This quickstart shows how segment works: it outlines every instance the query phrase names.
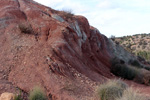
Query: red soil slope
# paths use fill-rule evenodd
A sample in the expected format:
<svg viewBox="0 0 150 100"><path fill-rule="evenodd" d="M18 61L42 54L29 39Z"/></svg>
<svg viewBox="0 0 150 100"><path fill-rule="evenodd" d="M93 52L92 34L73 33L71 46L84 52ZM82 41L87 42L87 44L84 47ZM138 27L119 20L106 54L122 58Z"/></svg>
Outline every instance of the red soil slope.
<svg viewBox="0 0 150 100"><path fill-rule="evenodd" d="M90 100L93 95L94 87L99 82L103 82L107 78L111 78L112 76L109 69L111 65L110 64L110 58L112 57L111 50L107 48L108 39L103 35L95 28L90 26L86 18L82 16L70 16L66 13L57 11L39 4L31 0L0 0L0 64L0 93L8 91L9 92L18 92L17 87L25 92L29 92L34 86L39 85L43 87L46 91L49 96L50 100Z"/></svg>

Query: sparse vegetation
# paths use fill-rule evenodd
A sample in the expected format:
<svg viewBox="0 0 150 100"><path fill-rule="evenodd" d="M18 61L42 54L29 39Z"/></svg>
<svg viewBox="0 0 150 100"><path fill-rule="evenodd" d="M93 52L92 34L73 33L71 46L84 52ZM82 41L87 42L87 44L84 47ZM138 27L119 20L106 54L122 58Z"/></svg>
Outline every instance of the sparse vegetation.
<svg viewBox="0 0 150 100"><path fill-rule="evenodd" d="M112 61L111 71L114 75L119 76L126 79L132 80L136 77L139 72L139 70L137 68L129 66L130 65L124 64L126 63L122 60L117 58L113 58Z"/></svg>
<svg viewBox="0 0 150 100"><path fill-rule="evenodd" d="M23 100L21 93L22 93L20 89L20 93L15 95L14 100Z"/></svg>
<svg viewBox="0 0 150 100"><path fill-rule="evenodd" d="M118 100L145 100L145 98L138 93L139 92L132 89L134 88L129 88L125 90L122 96L122 97L115 99Z"/></svg>
<svg viewBox="0 0 150 100"><path fill-rule="evenodd" d="M30 92L29 96L29 100L48 100L47 96L46 95L43 90L39 87L34 87L32 91Z"/></svg>
<svg viewBox="0 0 150 100"><path fill-rule="evenodd" d="M135 77L134 81L135 81L142 84L149 85L150 85L150 72L148 70L144 69L140 69L140 71L136 77Z"/></svg>
<svg viewBox="0 0 150 100"><path fill-rule="evenodd" d="M119 76L125 79L133 80L137 75L139 73L138 69L134 68L135 67L130 67L124 64L116 64L116 65L111 67L111 72L117 76Z"/></svg>
<svg viewBox="0 0 150 100"><path fill-rule="evenodd" d="M122 81L120 80L109 80L109 81L103 84L101 84L98 90L98 95L100 100L145 100L145 97L141 95L140 95L138 91L134 90L130 87L128 87L128 85Z"/></svg>
<svg viewBox="0 0 150 100"><path fill-rule="evenodd" d="M33 30L30 24L26 23L21 23L20 25L19 23L19 28L22 34L23 33L28 34L32 34L33 32Z"/></svg>
<svg viewBox="0 0 150 100"><path fill-rule="evenodd" d="M122 96L124 89L128 88L127 87L127 85L123 82L122 82L119 80L109 80L108 82L101 85L100 86L98 90L98 94L100 99L103 100L114 100L118 97Z"/></svg>
<svg viewBox="0 0 150 100"><path fill-rule="evenodd" d="M136 56L140 56L144 58L148 61L150 61L150 51L149 53L150 49L149 47L150 43L150 39L149 36L150 38L150 33L146 34L147 33L141 33L143 34L138 34L131 36L117 37L113 39L115 43L117 43L121 45L128 51L135 54Z"/></svg>
<svg viewBox="0 0 150 100"><path fill-rule="evenodd" d="M146 51L139 51L135 53L137 54L135 55L140 56L148 60L150 60L150 52Z"/></svg>
<svg viewBox="0 0 150 100"><path fill-rule="evenodd" d="M110 38L114 41L115 40L115 36L113 35L112 34Z"/></svg>
<svg viewBox="0 0 150 100"><path fill-rule="evenodd" d="M72 11L73 10L68 10L70 9L66 10L62 10L62 16L65 17L66 20L71 19L72 19L72 18L74 15Z"/></svg>
<svg viewBox="0 0 150 100"><path fill-rule="evenodd" d="M22 96L19 94L20 95L15 95L14 100L23 100Z"/></svg>
<svg viewBox="0 0 150 100"><path fill-rule="evenodd" d="M117 58L114 58L114 60L112 60L111 72L115 75L121 77L125 79L133 80L139 83L147 85L150 85L150 74L149 70L150 68L147 66L143 66L136 60L131 60L129 64L130 64L132 65L125 64L124 61L121 60Z"/></svg>
<svg viewBox="0 0 150 100"><path fill-rule="evenodd" d="M138 68L143 68L143 67L138 60L130 60L128 63L133 66L137 67Z"/></svg>

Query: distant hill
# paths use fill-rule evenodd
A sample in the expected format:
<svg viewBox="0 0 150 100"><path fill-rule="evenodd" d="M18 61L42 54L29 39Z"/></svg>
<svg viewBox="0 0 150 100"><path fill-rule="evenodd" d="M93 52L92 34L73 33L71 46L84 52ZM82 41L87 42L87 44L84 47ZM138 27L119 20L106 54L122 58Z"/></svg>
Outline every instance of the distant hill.
<svg viewBox="0 0 150 100"><path fill-rule="evenodd" d="M140 56L146 59L146 60L150 60L150 33L148 34L138 34L131 36L116 37L113 36L111 37L113 41L114 41L118 44L122 45L126 50L137 55L138 56Z"/></svg>

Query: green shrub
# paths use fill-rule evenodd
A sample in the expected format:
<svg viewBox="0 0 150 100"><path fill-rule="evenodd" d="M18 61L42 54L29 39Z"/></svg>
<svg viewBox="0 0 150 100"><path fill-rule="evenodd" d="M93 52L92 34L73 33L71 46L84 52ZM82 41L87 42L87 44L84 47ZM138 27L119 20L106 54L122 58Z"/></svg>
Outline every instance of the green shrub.
<svg viewBox="0 0 150 100"><path fill-rule="evenodd" d="M147 66L142 64L137 60L130 60L129 63L131 65L138 68L142 69L143 68L147 70L150 70L150 66ZM142 59L142 58L139 57L139 59L143 60Z"/></svg>
<svg viewBox="0 0 150 100"><path fill-rule="evenodd" d="M150 60L150 52L146 51L139 51L135 53L137 54L135 55L140 56L146 59L146 60Z"/></svg>
<svg viewBox="0 0 150 100"><path fill-rule="evenodd" d="M39 87L37 87L33 88L34 89L30 92L29 96L29 100L48 100L48 99L46 95L43 90Z"/></svg>
<svg viewBox="0 0 150 100"><path fill-rule="evenodd" d="M150 71L150 66L144 66L144 70L145 69Z"/></svg>
<svg viewBox="0 0 150 100"><path fill-rule="evenodd" d="M138 69L135 68L130 66L130 67L124 64L116 64L116 65L111 67L111 72L117 76L119 76L126 79L133 80L139 72Z"/></svg>
<svg viewBox="0 0 150 100"><path fill-rule="evenodd" d="M16 94L14 98L14 100L23 100L21 93L22 91L20 89L20 93L18 95Z"/></svg>
<svg viewBox="0 0 150 100"><path fill-rule="evenodd" d="M138 68L143 68L143 67L138 60L131 60L130 59L129 64Z"/></svg>
<svg viewBox="0 0 150 100"><path fill-rule="evenodd" d="M101 100L115 100L115 98L122 96L123 92L127 87L127 85L123 82L122 82L119 80L112 80L108 81L108 82L101 85L100 86L98 90L98 95Z"/></svg>
<svg viewBox="0 0 150 100"><path fill-rule="evenodd" d="M139 69L135 67L131 66L130 66L126 64L125 63L123 60L116 57L114 58L113 58L111 62L112 64L110 70L114 75L119 76L126 79L133 80L139 72ZM139 67L140 63L139 62L135 62L138 60L130 60L130 63L133 65L138 65Z"/></svg>

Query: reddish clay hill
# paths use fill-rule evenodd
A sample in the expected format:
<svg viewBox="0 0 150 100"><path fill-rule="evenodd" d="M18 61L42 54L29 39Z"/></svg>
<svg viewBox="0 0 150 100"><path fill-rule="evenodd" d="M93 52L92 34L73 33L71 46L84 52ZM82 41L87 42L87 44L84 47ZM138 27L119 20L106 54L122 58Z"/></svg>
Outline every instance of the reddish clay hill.
<svg viewBox="0 0 150 100"><path fill-rule="evenodd" d="M24 93L28 93L33 87L38 85L44 88L46 92L49 96L50 100L91 100L94 96L95 86L103 81L108 78L113 78L114 76L110 71L111 64L110 62L112 57L116 55L121 58L126 62L130 59L135 59L132 55L126 52L122 47L118 46L106 37L99 32L96 28L90 26L86 18L82 16L76 16L66 12L62 11L57 11L39 4L31 0L0 0L0 94L4 92L12 92L14 93L19 91L18 89L22 90Z"/></svg>

